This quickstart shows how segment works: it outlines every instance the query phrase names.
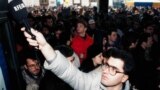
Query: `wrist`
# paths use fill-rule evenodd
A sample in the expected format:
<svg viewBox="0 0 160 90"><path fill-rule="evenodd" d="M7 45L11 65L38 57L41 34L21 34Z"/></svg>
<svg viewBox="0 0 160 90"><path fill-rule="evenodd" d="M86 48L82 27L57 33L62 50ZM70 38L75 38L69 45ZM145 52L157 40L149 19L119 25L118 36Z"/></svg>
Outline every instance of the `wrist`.
<svg viewBox="0 0 160 90"><path fill-rule="evenodd" d="M56 56L56 54L53 48L47 43L40 49L45 58L47 62L51 62Z"/></svg>
<svg viewBox="0 0 160 90"><path fill-rule="evenodd" d="M39 45L39 50L44 50L50 47L51 46L47 43L46 43L42 45Z"/></svg>

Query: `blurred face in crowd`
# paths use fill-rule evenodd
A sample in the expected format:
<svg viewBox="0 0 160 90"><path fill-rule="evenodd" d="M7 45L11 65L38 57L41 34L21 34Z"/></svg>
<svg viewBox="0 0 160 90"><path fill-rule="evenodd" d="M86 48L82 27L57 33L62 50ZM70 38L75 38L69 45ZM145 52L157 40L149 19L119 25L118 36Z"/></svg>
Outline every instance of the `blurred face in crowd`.
<svg viewBox="0 0 160 90"><path fill-rule="evenodd" d="M43 27L42 32L44 35L48 35L49 33L49 29L47 27Z"/></svg>
<svg viewBox="0 0 160 90"><path fill-rule="evenodd" d="M47 19L46 22L47 26L52 27L53 23L53 20L51 19Z"/></svg>
<svg viewBox="0 0 160 90"><path fill-rule="evenodd" d="M61 33L62 35L62 30L58 30L55 32L55 36L58 38L60 38Z"/></svg>
<svg viewBox="0 0 160 90"><path fill-rule="evenodd" d="M154 27L152 26L147 26L149 27L145 28L144 32L152 34L154 31Z"/></svg>
<svg viewBox="0 0 160 90"><path fill-rule="evenodd" d="M38 75L40 72L40 63L36 60L35 60L28 58L26 63L25 68L27 70L33 75Z"/></svg>
<svg viewBox="0 0 160 90"><path fill-rule="evenodd" d="M92 58L93 62L95 66L99 65L103 63L103 57L102 53L99 53L99 54Z"/></svg>
<svg viewBox="0 0 160 90"><path fill-rule="evenodd" d="M77 26L76 30L78 34L84 34L85 33L87 29L82 23L78 23Z"/></svg>
<svg viewBox="0 0 160 90"><path fill-rule="evenodd" d="M112 32L111 35L109 35L108 39L109 37L109 41L115 42L117 39L117 32Z"/></svg>
<svg viewBox="0 0 160 90"><path fill-rule="evenodd" d="M93 24L89 24L89 26L91 29L95 29L96 27L95 23L91 23Z"/></svg>
<svg viewBox="0 0 160 90"><path fill-rule="evenodd" d="M135 15L139 14L139 12L140 11L136 10L134 12Z"/></svg>
<svg viewBox="0 0 160 90"><path fill-rule="evenodd" d="M124 64L124 63L121 59L112 57L109 57L107 61L106 59L106 63L105 61L103 66L102 64L102 70L103 70L101 79L101 83L105 86L107 87L111 87L115 86L115 87L119 85L123 85L121 84L123 83L128 79L128 75L124 74L124 68L123 70Z"/></svg>

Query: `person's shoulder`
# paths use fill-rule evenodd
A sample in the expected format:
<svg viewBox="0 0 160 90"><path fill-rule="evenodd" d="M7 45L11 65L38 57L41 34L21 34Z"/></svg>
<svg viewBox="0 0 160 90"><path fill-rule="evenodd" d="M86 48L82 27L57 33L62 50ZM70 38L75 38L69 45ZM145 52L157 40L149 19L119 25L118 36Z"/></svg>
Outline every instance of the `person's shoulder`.
<svg viewBox="0 0 160 90"><path fill-rule="evenodd" d="M72 38L72 42L80 40L82 38L78 35L76 35Z"/></svg>

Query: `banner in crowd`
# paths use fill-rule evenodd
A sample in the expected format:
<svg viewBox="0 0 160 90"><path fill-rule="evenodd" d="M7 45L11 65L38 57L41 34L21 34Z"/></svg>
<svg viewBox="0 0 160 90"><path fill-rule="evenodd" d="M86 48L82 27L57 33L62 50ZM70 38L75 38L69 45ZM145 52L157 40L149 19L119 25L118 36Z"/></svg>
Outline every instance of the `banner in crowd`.
<svg viewBox="0 0 160 90"><path fill-rule="evenodd" d="M130 7L131 6L136 6L149 7L153 7L157 8L160 7L160 0L126 0L125 3L126 5Z"/></svg>

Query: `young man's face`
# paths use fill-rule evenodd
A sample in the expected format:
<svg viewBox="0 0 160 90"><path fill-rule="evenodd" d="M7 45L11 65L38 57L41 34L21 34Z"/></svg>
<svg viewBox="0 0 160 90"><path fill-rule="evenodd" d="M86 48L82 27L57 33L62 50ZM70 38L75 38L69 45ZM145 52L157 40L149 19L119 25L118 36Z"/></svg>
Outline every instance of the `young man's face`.
<svg viewBox="0 0 160 90"><path fill-rule="evenodd" d="M112 32L111 35L110 34L108 38L111 39L109 40L115 42L117 39L117 32Z"/></svg>
<svg viewBox="0 0 160 90"><path fill-rule="evenodd" d="M145 28L144 32L152 34L154 31L154 27L152 26L147 26L149 27Z"/></svg>
<svg viewBox="0 0 160 90"><path fill-rule="evenodd" d="M78 34L80 34L86 32L86 28L87 29L82 23L78 23L77 26L76 30Z"/></svg>
<svg viewBox="0 0 160 90"><path fill-rule="evenodd" d="M108 66L105 66L104 65L102 66L103 72L102 73L101 82L104 86L109 87L116 86L121 84L127 80L128 78L128 76L124 74L124 70L123 69L124 63L121 59L112 57L110 57L106 63L106 65L108 64Z"/></svg>
<svg viewBox="0 0 160 90"><path fill-rule="evenodd" d="M49 27L52 27L53 23L53 20L52 19L48 19L47 18L46 23Z"/></svg>
<svg viewBox="0 0 160 90"><path fill-rule="evenodd" d="M33 60L29 58L27 60L27 65L26 63L25 68L33 75L38 75L40 72L40 64L37 60Z"/></svg>

